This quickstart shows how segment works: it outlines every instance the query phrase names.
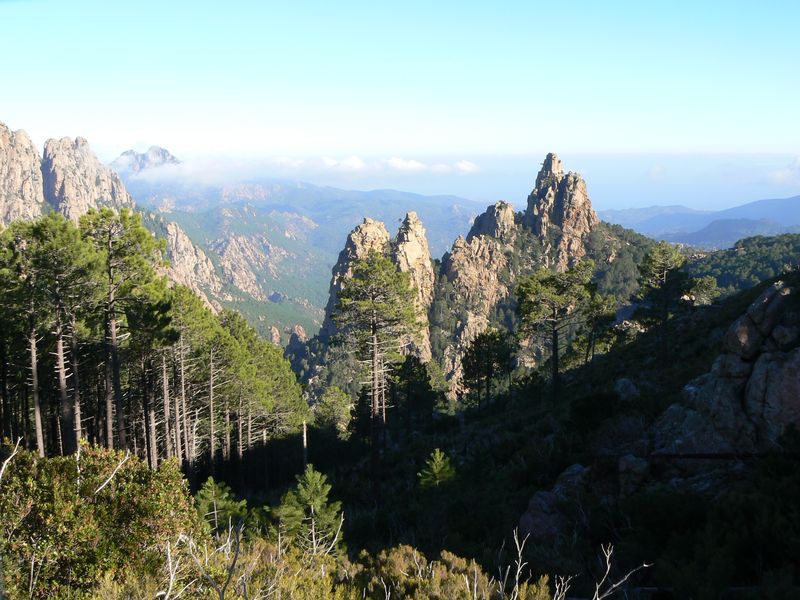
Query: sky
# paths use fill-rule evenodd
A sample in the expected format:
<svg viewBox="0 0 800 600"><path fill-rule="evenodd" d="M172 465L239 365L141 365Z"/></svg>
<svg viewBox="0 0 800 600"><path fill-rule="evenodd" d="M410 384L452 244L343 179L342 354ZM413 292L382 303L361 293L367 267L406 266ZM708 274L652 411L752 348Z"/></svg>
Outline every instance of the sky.
<svg viewBox="0 0 800 600"><path fill-rule="evenodd" d="M594 203L600 208L680 203L700 208L718 208L761 198L800 195L799 37L800 5L796 0L751 2L588 2L415 2L157 1L0 0L0 120L13 129L25 129L40 146L48 137L84 136L104 161L129 148L140 150L157 143L187 161L223 170L232 163L256 166L265 174L361 189L389 187L424 193L451 193L479 200L524 202L545 152L558 151L568 168L585 174Z"/></svg>

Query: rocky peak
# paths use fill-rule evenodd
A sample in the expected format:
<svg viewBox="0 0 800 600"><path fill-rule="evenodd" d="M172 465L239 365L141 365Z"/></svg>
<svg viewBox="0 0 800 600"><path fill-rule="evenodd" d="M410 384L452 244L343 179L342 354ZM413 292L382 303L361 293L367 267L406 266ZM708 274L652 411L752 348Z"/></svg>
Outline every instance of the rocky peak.
<svg viewBox="0 0 800 600"><path fill-rule="evenodd" d="M340 253L337 261L332 270L332 275L329 292L329 298L321 331L323 337L328 338L334 334L335 327L331 318L338 301L338 294L342 289L343 281L352 275L352 265L355 261L365 258L372 251L385 252L389 249L390 237L384 223L370 218L364 218L363 222L351 231L346 241L345 247Z"/></svg>
<svg viewBox="0 0 800 600"><path fill-rule="evenodd" d="M56 209L69 218L76 221L91 208L107 206L118 210L122 208L132 208L134 203L117 174L99 161L84 138L78 137L73 140L69 138L58 140L50 139L45 144L41 168L43 177L45 199Z"/></svg>
<svg viewBox="0 0 800 600"><path fill-rule="evenodd" d="M167 257L170 261L165 273L171 281L189 288L197 294L215 312L220 309L219 304L209 299L219 297L222 291L223 283L217 274L213 264L204 251L194 244L180 226L174 222L168 222L164 229L166 241L166 251Z"/></svg>
<svg viewBox="0 0 800 600"><path fill-rule="evenodd" d="M585 181L579 174L572 172L565 174L560 160L553 152L546 156L536 180L535 186L528 198L523 224L540 237L553 236L554 251L549 262L559 270L565 270L585 256L585 241L592 229L599 221L590 201Z"/></svg>
<svg viewBox="0 0 800 600"><path fill-rule="evenodd" d="M475 219L474 223L467 237L467 241L479 235L487 235L493 237L506 243L512 243L516 235L516 230L515 213L512 205L504 201L500 201L495 204L488 207L486 211Z"/></svg>
<svg viewBox="0 0 800 600"><path fill-rule="evenodd" d="M116 159L112 163L112 167L119 172L137 173L144 170L160 166L166 164L180 164L179 160L167 150L158 146L152 146L144 153L138 153L133 150L128 150L124 152Z"/></svg>
<svg viewBox="0 0 800 600"><path fill-rule="evenodd" d="M16 219L32 219L42 214L44 206L43 185L39 154L27 134L21 130L14 132L0 122L0 223L5 225Z"/></svg>
<svg viewBox="0 0 800 600"><path fill-rule="evenodd" d="M418 318L422 325L420 334L413 340L409 340L414 352L424 363L431 359L431 350L428 329L428 314L433 300L435 276L431 257L424 227L415 212L409 212L406 216L393 243L392 256L400 271L409 273L412 284L416 291L415 306Z"/></svg>

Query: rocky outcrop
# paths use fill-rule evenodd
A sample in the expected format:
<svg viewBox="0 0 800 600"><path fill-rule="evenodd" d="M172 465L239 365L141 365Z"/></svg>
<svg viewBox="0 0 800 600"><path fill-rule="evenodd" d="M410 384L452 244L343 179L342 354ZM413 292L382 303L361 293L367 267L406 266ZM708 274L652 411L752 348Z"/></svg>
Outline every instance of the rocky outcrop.
<svg viewBox="0 0 800 600"><path fill-rule="evenodd" d="M211 250L218 256L221 270L225 280L257 300L262 301L267 301L271 293L262 283L263 276L267 276L275 279L279 277L279 264L290 255L287 251L272 244L262 235L247 236L243 235L228 235L230 236L213 241L210 245Z"/></svg>
<svg viewBox="0 0 800 600"><path fill-rule="evenodd" d="M579 174L571 172L565 174L561 161L554 153L549 153L546 158L537 177L535 186L528 198L526 211L523 218L523 225L531 229L536 235L553 243L548 263L563 272L586 255L585 241L594 226L600 222L592 206L585 182Z"/></svg>
<svg viewBox="0 0 800 600"><path fill-rule="evenodd" d="M180 161L167 150L158 146L152 146L144 153L137 153L133 150L129 150L123 153L116 159L112 162L111 166L118 172L138 173L145 170L168 164L180 164Z"/></svg>
<svg viewBox="0 0 800 600"><path fill-rule="evenodd" d="M739 319L732 324L724 338L723 351L716 359L710 372L690 382L684 389L684 403L671 405L655 424L653 430L654 452L666 454L688 454L743 453L773 449L782 433L792 424L800 426L800 301L797 288L780 281L765 290Z"/></svg>
<svg viewBox="0 0 800 600"><path fill-rule="evenodd" d="M0 224L6 225L12 221L19 219L32 219L42 215L44 208L43 184L39 154L27 134L21 130L14 132L0 122Z"/></svg>
<svg viewBox="0 0 800 600"><path fill-rule="evenodd" d="M79 137L75 139L48 140L45 144L42 165L42 170L45 199L57 210L75 222L90 209L105 206L118 210L124 208L133 208L134 203L117 174L99 161L84 138Z"/></svg>
<svg viewBox="0 0 800 600"><path fill-rule="evenodd" d="M332 270L332 276L329 291L329 298L325 313L325 317L320 334L323 339L329 339L335 332L335 325L331 319L338 301L338 295L342 288L345 280L352 275L352 267L353 263L368 256L371 251L385 253L389 250L390 238L388 231L383 223L366 217L348 236L344 249L340 253L337 261Z"/></svg>
<svg viewBox="0 0 800 600"><path fill-rule="evenodd" d="M407 341L410 352L416 355L424 362L428 362L431 358L431 352L428 315L433 300L435 276L432 262L424 227L415 212L409 212L406 216L392 245L392 258L400 271L409 273L412 285L416 292L414 304L420 329L416 335L410 337Z"/></svg>
<svg viewBox="0 0 800 600"><path fill-rule="evenodd" d="M532 543L553 545L559 538L570 536L575 525L574 520L567 518L566 513L571 506L575 504L586 491L588 485L591 472L589 468L579 464L574 464L561 473L550 490L543 490L535 492L529 502L527 509L519 521L519 531L521 537L532 537Z"/></svg>
<svg viewBox="0 0 800 600"><path fill-rule="evenodd" d="M178 284L188 287L201 297L207 304L217 310L221 307L215 299L221 296L223 283L217 274L213 264L204 251L194 244L180 226L173 222L168 222L165 227L166 247L166 252L169 263L165 273L170 280Z"/></svg>
<svg viewBox="0 0 800 600"><path fill-rule="evenodd" d="M461 390L462 371L461 360L472 341L489 327L489 316L496 305L509 295L508 282L503 280L502 273L508 269L508 254L518 233L513 220L513 207L506 202L499 202L477 218L468 238L459 237L443 260L442 271L452 289L453 305L459 307L459 318L452 336L452 342L445 347L443 355L443 367L450 386L450 395L454 398Z"/></svg>
<svg viewBox="0 0 800 600"><path fill-rule="evenodd" d="M466 238L467 243L477 236L486 235L503 241L506 243L513 243L517 231L516 216L512 205L504 201L500 201L495 204L488 207L484 213L476 218L471 229Z"/></svg>

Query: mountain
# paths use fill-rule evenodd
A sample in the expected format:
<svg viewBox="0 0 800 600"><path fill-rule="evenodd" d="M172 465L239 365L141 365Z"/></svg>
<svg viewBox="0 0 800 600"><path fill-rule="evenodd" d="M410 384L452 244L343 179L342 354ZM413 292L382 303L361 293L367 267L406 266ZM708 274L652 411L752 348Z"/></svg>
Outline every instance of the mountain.
<svg viewBox="0 0 800 600"><path fill-rule="evenodd" d="M524 211L517 214L512 205L503 201L490 206L476 218L466 237L459 235L440 261L433 263L428 252L423 221L416 213L409 213L396 237L392 240L383 221L369 218L352 230L333 270L330 282L325 324L318 339L309 343L304 377L311 382L319 382L326 377L340 385L353 384L336 371L346 372L348 365L336 368L336 349L328 356L324 347L333 330L332 315L337 302L337 295L352 270L352 263L373 250L381 251L397 259L400 242L413 239L410 255L414 256L412 277L417 293L417 308L426 318L427 327L421 343L425 351L416 353L424 360L431 359L443 374L450 397L454 398L462 389L462 358L474 339L491 327L514 329L515 286L518 279L544 266L563 272L584 258L593 258L598 264L598 288L606 294L610 288L629 290L637 275L632 253L646 246L646 240L628 235L600 222L591 204L585 180L577 173L565 172L559 157L551 153L545 158ZM399 268L404 271L406 262L397 262ZM616 269L616 265L626 265L625 269ZM294 365L302 362L294 356Z"/></svg>
<svg viewBox="0 0 800 600"><path fill-rule="evenodd" d="M737 241L754 236L769 236L800 231L800 226L786 226L775 221L765 220L757 220L741 218L726 218L724 219L716 219L698 231L688 233L662 234L659 238L675 243L681 243L698 247L719 249L732 247Z"/></svg>
<svg viewBox="0 0 800 600"><path fill-rule="evenodd" d="M283 342L288 341L295 324L314 334L323 325L331 271L354 223L369 215L377 221L400 226L408 213L415 213L420 223L425 222L425 253L440 257L448 248L454 238L467 232L481 207L472 201L454 196L428 196L392 190L358 191L316 186L301 182L258 178L222 183L204 183L204 177L184 176L182 169L154 167L140 171L126 169L119 172L127 187L140 205L177 223L209 258L223 283L220 302L241 312L265 334L274 325L279 331ZM419 256L398 256L398 260L416 261ZM409 236L416 236L415 225L410 223Z"/></svg>
<svg viewBox="0 0 800 600"><path fill-rule="evenodd" d="M80 137L46 140L42 157L23 130L13 132L0 122L0 224L5 225L16 219L34 219L51 210L57 211L76 222L91 209L106 207L116 209L136 209L136 205L120 177L111 169L100 162L85 139ZM208 304L216 309L221 307L222 282L204 251L195 245L178 225L154 214L143 214L143 221L153 233L166 240L169 265L164 272L173 281L190 287Z"/></svg>
<svg viewBox="0 0 800 600"><path fill-rule="evenodd" d="M152 146L144 153L137 153L133 150L129 150L124 152L110 164L118 172L125 172L138 173L144 170L151 169L159 166L171 164L180 164L180 161L167 150L158 146Z"/></svg>
<svg viewBox="0 0 800 600"><path fill-rule="evenodd" d="M680 206L656 207L604 211L599 214L604 220L631 228L642 234L661 239L707 248L724 248L732 246L737 240L754 235L772 235L800 230L800 195L788 198L760 200L720 211L697 211Z"/></svg>

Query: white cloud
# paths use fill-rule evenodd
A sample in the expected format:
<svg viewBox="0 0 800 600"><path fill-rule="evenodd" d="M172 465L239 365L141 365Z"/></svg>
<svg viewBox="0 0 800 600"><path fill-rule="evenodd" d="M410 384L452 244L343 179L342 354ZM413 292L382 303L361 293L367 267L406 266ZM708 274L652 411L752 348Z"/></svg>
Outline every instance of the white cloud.
<svg viewBox="0 0 800 600"><path fill-rule="evenodd" d="M428 169L427 165L419 161L411 159L404 159L396 157L392 157L385 162L391 169L399 171L423 171Z"/></svg>
<svg viewBox="0 0 800 600"><path fill-rule="evenodd" d="M768 178L771 183L781 185L800 185L800 157L796 157L792 162L783 168L771 171L768 175Z"/></svg>
<svg viewBox="0 0 800 600"><path fill-rule="evenodd" d="M470 161L466 160L459 160L455 165L457 170L462 173L477 173L480 169L478 165Z"/></svg>

